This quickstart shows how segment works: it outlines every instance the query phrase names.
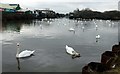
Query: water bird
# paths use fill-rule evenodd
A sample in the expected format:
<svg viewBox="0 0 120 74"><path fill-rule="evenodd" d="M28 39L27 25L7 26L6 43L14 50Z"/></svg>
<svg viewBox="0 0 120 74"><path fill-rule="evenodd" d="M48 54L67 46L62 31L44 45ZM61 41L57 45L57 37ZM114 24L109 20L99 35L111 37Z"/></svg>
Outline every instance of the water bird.
<svg viewBox="0 0 120 74"><path fill-rule="evenodd" d="M100 35L96 35L96 39L100 39Z"/></svg>
<svg viewBox="0 0 120 74"><path fill-rule="evenodd" d="M97 28L98 28L98 25L94 26Z"/></svg>
<svg viewBox="0 0 120 74"><path fill-rule="evenodd" d="M115 63L111 68L115 68L116 67Z"/></svg>
<svg viewBox="0 0 120 74"><path fill-rule="evenodd" d="M95 25L96 31L98 29L98 25Z"/></svg>
<svg viewBox="0 0 120 74"><path fill-rule="evenodd" d="M82 27L83 33L85 28L83 25Z"/></svg>
<svg viewBox="0 0 120 74"><path fill-rule="evenodd" d="M109 27L112 27L112 24L109 24Z"/></svg>
<svg viewBox="0 0 120 74"><path fill-rule="evenodd" d="M52 22L49 22L49 24L52 24Z"/></svg>
<svg viewBox="0 0 120 74"><path fill-rule="evenodd" d="M42 29L42 25L40 25L41 30Z"/></svg>
<svg viewBox="0 0 120 74"><path fill-rule="evenodd" d="M17 51L16 58L23 58L31 56L35 51L36 50L31 51L29 50L25 50L19 53L19 46L20 46L18 42L17 44Z"/></svg>
<svg viewBox="0 0 120 74"><path fill-rule="evenodd" d="M102 22L102 20L99 21Z"/></svg>
<svg viewBox="0 0 120 74"><path fill-rule="evenodd" d="M70 28L69 31L75 31L75 29L74 28Z"/></svg>
<svg viewBox="0 0 120 74"><path fill-rule="evenodd" d="M96 35L96 41L97 43L100 38L100 35Z"/></svg>
<svg viewBox="0 0 120 74"><path fill-rule="evenodd" d="M68 46L67 44L66 47L66 52L71 55L73 59L77 57L80 57L80 54L76 52L73 48Z"/></svg>
<svg viewBox="0 0 120 74"><path fill-rule="evenodd" d="M85 29L84 25L82 28L83 29Z"/></svg>
<svg viewBox="0 0 120 74"><path fill-rule="evenodd" d="M95 20L94 23L95 24L96 24Z"/></svg>

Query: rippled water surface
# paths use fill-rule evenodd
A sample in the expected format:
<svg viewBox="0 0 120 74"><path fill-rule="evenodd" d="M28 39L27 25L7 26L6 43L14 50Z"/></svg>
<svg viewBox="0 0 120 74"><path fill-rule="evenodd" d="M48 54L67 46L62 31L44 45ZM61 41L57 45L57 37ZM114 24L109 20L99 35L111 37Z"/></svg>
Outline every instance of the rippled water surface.
<svg viewBox="0 0 120 74"><path fill-rule="evenodd" d="M80 20L82 21L71 20L64 18L60 18L62 19L39 20L25 21L15 21L7 22L3 23L2 33L1 31L0 34L3 37L0 41L2 45L2 61L3 65L2 63L3 72L54 72L80 72L82 71L82 67L92 61L96 61L100 62L101 55L104 51L108 51L111 50L112 46L113 45L118 43L118 22L120 21L99 20ZM18 70L18 59L17 61L15 55L16 57L17 48L16 43L20 43L20 51L27 49L30 50L35 50L34 56L28 58L20 59L19 60L19 64L20 70ZM79 58L72 59L70 55L66 54L65 47L65 45L68 45L72 47L78 52L81 54L81 57ZM100 38L96 43L96 35L100 34ZM69 31L70 28L72 28L76 31ZM97 24L98 28L96 30L96 26Z"/></svg>

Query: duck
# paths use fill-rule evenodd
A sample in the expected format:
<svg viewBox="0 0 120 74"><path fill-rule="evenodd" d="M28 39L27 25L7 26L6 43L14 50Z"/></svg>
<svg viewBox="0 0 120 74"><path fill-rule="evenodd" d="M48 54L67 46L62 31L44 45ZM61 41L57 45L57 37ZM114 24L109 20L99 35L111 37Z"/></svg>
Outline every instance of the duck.
<svg viewBox="0 0 120 74"><path fill-rule="evenodd" d="M73 48L68 46L67 44L66 46L66 52L70 55L71 55L73 59L77 57L80 57L80 53L76 52Z"/></svg>
<svg viewBox="0 0 120 74"><path fill-rule="evenodd" d="M18 43L17 43L17 49L16 58L25 58L31 56L35 51L36 50L31 51L29 50L25 50L19 53L19 48L20 44Z"/></svg>

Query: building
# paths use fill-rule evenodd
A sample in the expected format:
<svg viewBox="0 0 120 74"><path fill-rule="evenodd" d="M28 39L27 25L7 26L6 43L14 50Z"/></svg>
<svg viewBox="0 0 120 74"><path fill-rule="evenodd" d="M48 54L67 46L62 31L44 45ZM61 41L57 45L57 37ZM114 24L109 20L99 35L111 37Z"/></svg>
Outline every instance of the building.
<svg viewBox="0 0 120 74"><path fill-rule="evenodd" d="M120 0L118 3L118 11L120 11Z"/></svg>
<svg viewBox="0 0 120 74"><path fill-rule="evenodd" d="M43 10L35 10L35 14L36 13L38 17L48 18L52 18L56 17L56 15L55 11L47 9Z"/></svg>
<svg viewBox="0 0 120 74"><path fill-rule="evenodd" d="M20 5L18 4L4 4L0 3L0 11L12 12L16 12L14 11L21 9Z"/></svg>

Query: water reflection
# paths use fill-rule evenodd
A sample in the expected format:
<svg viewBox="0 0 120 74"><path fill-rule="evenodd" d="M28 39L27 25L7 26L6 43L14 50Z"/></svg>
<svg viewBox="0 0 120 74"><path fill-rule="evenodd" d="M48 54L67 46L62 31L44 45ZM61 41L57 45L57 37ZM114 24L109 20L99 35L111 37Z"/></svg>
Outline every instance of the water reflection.
<svg viewBox="0 0 120 74"><path fill-rule="evenodd" d="M30 26L32 22L33 24L33 21L31 20L27 20L29 21L15 21L3 22L2 25L2 29L3 33L5 31L12 32L10 31L15 32L20 32L21 29L23 25L29 25Z"/></svg>
<svg viewBox="0 0 120 74"><path fill-rule="evenodd" d="M20 67L20 62L19 58L16 58L17 62L17 66L18 70L22 69Z"/></svg>
<svg viewBox="0 0 120 74"><path fill-rule="evenodd" d="M27 57L21 58L16 58L17 62L17 66L18 70L21 70L21 66L20 62L21 64L20 60L26 60L34 56L36 56L32 54L32 55Z"/></svg>

